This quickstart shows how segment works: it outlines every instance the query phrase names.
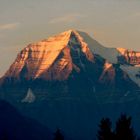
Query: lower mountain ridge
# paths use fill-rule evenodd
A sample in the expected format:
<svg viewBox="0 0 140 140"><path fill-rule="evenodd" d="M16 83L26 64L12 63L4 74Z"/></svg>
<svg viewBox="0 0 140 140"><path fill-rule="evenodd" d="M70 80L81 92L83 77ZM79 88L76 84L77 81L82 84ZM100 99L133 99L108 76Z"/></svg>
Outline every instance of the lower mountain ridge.
<svg viewBox="0 0 140 140"><path fill-rule="evenodd" d="M9 102L17 108L26 116L30 117L37 120L42 124L47 126L53 133L56 128L61 128L69 139L82 140L86 139L89 140L95 138L99 120L106 115L115 119L123 112L128 113L133 116L135 123L139 120L140 94L140 71L139 52L135 52L127 51L121 48L107 48L98 43L98 42L85 33L73 30L69 30L60 34L41 41L37 43L30 44L19 53L16 59L9 69L1 79L0 82L0 97ZM136 124L137 131L140 125Z"/></svg>
<svg viewBox="0 0 140 140"><path fill-rule="evenodd" d="M20 114L20 112L10 104L4 101L5 100L0 100L0 135L0 139L5 140L9 139L12 140L30 140L32 139L37 140L42 139L40 140L52 139L52 135L53 135L51 131L46 127L38 122L30 118L24 116Z"/></svg>

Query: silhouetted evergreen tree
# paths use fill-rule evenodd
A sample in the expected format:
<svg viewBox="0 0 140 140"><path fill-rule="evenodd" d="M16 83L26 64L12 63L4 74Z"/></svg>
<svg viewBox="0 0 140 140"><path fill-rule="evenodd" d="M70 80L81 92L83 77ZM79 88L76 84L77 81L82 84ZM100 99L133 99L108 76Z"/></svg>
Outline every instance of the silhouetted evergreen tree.
<svg viewBox="0 0 140 140"><path fill-rule="evenodd" d="M54 140L64 140L64 136L61 134L60 129L57 129L55 133L54 134Z"/></svg>
<svg viewBox="0 0 140 140"><path fill-rule="evenodd" d="M105 119L103 118L100 123L99 126L99 128L97 136L98 140L113 140L113 138L114 134L113 136L111 125L112 125L110 119L108 118Z"/></svg>
<svg viewBox="0 0 140 140"><path fill-rule="evenodd" d="M132 121L131 117L129 117L124 114L123 115L122 114L116 123L115 136L116 140L135 140L136 138L136 136L133 129L131 125L131 119Z"/></svg>

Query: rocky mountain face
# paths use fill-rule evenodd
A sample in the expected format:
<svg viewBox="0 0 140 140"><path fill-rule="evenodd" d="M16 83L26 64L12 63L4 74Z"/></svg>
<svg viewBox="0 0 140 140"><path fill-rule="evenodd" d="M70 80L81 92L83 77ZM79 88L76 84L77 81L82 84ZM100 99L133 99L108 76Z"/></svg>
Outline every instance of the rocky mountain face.
<svg viewBox="0 0 140 140"><path fill-rule="evenodd" d="M127 63L127 59L125 54L121 54L122 52L121 50L120 52L110 49L113 53L113 51L119 55L113 59L118 59L117 63L111 63L107 56L109 57L109 51L104 47L99 44L84 33L75 31L74 30L70 30L60 34L37 43L30 44L19 53L15 61L11 66L2 79L2 84L4 85L8 84L9 85L24 83L28 87L32 86L36 82L42 81L48 83L59 82L57 83L66 82L64 89L69 88L70 85L74 83L69 81L80 80L80 84L83 81L79 78L82 78L91 85L90 89L91 88L95 87L95 91L101 85L106 89L115 89L121 90L129 88L129 86L124 86L131 84L131 88L137 88L136 83L130 78L128 74L119 67L120 57L125 58ZM83 83L84 86L87 87L87 85ZM79 82L75 83L79 85ZM63 91L63 89L60 90Z"/></svg>
<svg viewBox="0 0 140 140"><path fill-rule="evenodd" d="M88 46L80 37L76 32L70 30L70 31L65 32L58 35L50 38L37 43L31 44L29 45L20 52L17 58L8 71L5 76L6 77L13 77L20 80L22 78L24 78L28 80L33 79L42 78L40 79L51 80L64 80L68 79L69 76L72 71L73 70L80 71L79 67L84 67L84 66L81 59L82 57L86 57L83 59L88 59L86 60L92 62L94 61L94 57L92 53L87 46ZM77 63L77 67L76 65L75 63Z"/></svg>
<svg viewBox="0 0 140 140"><path fill-rule="evenodd" d="M118 61L123 64L126 63L132 65L140 65L140 52L133 51L131 50L132 51L122 48L117 48L117 49L121 54L122 55L118 57Z"/></svg>
<svg viewBox="0 0 140 140"><path fill-rule="evenodd" d="M114 118L122 112L131 113L135 112L137 115L140 98L139 92L140 88L140 53L120 48L107 48L102 45L92 38L86 33L73 30L69 30L67 31L39 42L30 44L21 51L14 62L9 69L1 79L0 82L0 97L10 102L20 110L23 114L35 119L46 125L54 132L57 127L59 127L63 129L66 135L70 136L74 139L92 139L93 131L96 132L97 123L101 117L109 115ZM138 116L135 116L135 120L137 120Z"/></svg>

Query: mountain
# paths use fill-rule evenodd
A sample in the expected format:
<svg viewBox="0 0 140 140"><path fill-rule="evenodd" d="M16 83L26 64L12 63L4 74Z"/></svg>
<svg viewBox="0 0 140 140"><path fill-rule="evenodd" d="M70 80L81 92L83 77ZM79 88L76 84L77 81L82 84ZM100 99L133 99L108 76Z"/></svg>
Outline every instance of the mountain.
<svg viewBox="0 0 140 140"><path fill-rule="evenodd" d="M37 81L38 86L46 83L50 84L55 82L59 84L64 83L62 86L61 92L70 92L66 89L74 89L71 87L77 85L77 89L82 86L86 88L86 91L92 90L94 85L96 91L99 91L101 85L103 87L104 91L108 91L108 89L123 91L130 90L130 86L131 84L131 89L135 89L139 88L137 81L132 78L127 70L125 70L126 65L128 66L132 66L132 62L128 63L125 60L125 56L120 49L114 49L106 48L101 45L96 41L90 37L85 33L73 30L69 30L60 34L37 43L30 44L19 53L15 61L11 66L2 79L2 85L3 87L8 85L13 87L13 85L18 85L24 87L26 91L31 86L33 90ZM88 84L88 86L83 83L81 82L86 81ZM73 81L79 80L75 84ZM123 63L122 67L120 65ZM140 80L138 78L138 83Z"/></svg>
<svg viewBox="0 0 140 140"><path fill-rule="evenodd" d="M138 110L140 99L140 53L121 48L109 48L105 47L90 37L87 33L74 30L69 30L39 42L30 44L21 51L14 62L9 69L1 79L0 82L0 97L9 102L21 111L25 115L35 119L52 130L53 132L60 127L68 137L79 140L86 139L88 140L95 136L98 120L105 116L111 116L114 120L122 111L134 115L135 123L139 119L137 114L139 114Z"/></svg>

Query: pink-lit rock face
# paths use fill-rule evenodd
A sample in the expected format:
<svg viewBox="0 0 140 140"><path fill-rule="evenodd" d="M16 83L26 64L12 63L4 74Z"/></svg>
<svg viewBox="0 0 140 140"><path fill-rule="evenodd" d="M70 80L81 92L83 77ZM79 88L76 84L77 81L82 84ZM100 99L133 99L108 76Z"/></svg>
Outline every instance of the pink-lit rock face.
<svg viewBox="0 0 140 140"><path fill-rule="evenodd" d="M111 84L115 84L114 81L116 75L115 68L114 69L113 64L106 62L104 65L104 69L99 79L100 84L101 83L103 83L107 82Z"/></svg>
<svg viewBox="0 0 140 140"><path fill-rule="evenodd" d="M19 53L15 61L5 75L5 77L14 77L20 79L20 75L21 76L29 80L29 79L33 79L40 78L48 80L66 80L74 68L78 73L80 70L79 65L83 66L84 64L82 63L81 56L84 54L88 61L94 62L94 57L92 53L89 49L87 44L85 43L83 38L81 37L77 31L70 30L60 34L41 41L39 42L30 44ZM75 59L79 61L77 66L74 61Z"/></svg>
<svg viewBox="0 0 140 140"><path fill-rule="evenodd" d="M117 48L117 49L120 53L125 59L127 63L129 63L133 65L139 65L140 63L140 52L136 52L136 51L129 50L122 48Z"/></svg>

